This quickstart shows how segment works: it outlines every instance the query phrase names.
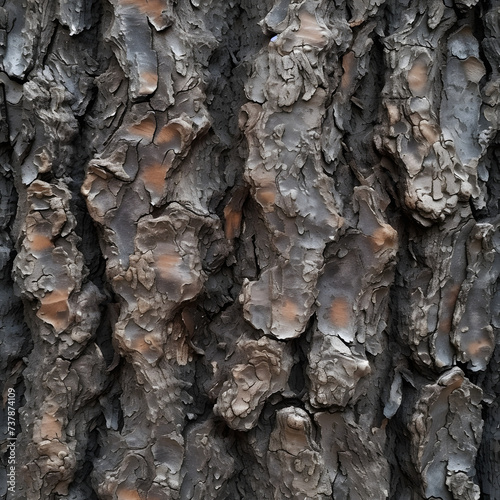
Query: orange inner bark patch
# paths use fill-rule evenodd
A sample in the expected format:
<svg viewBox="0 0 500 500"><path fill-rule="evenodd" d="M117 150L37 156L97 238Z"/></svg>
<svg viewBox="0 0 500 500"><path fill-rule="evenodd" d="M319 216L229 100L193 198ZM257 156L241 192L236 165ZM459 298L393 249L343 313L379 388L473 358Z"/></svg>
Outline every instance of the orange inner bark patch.
<svg viewBox="0 0 500 500"><path fill-rule="evenodd" d="M346 91L353 83L357 68L354 52L350 51L343 56L342 61L342 67L344 72L341 79L341 88Z"/></svg>
<svg viewBox="0 0 500 500"><path fill-rule="evenodd" d="M338 297L333 300L331 305L330 312L330 319L333 325L340 328L345 328L348 326L350 318L350 314L352 310L349 303L346 299L342 297Z"/></svg>
<svg viewBox="0 0 500 500"><path fill-rule="evenodd" d="M433 144L439 140L440 134L439 130L438 130L437 126L425 120L421 120L419 124L419 129L423 136L429 143L429 144Z"/></svg>
<svg viewBox="0 0 500 500"><path fill-rule="evenodd" d="M478 339L480 340L473 341L468 344L466 350L470 357L475 357L481 354L485 355L491 353L493 349L492 342L487 339Z"/></svg>
<svg viewBox="0 0 500 500"><path fill-rule="evenodd" d="M156 136L154 142L159 145L168 145L169 149L173 149L177 153L181 151L182 145L182 136L179 130L180 125L175 123L164 125L161 129Z"/></svg>
<svg viewBox="0 0 500 500"><path fill-rule="evenodd" d="M140 77L141 87L140 91L141 95L147 95L155 91L157 87L158 81L158 77L157 73L145 71L140 73Z"/></svg>
<svg viewBox="0 0 500 500"><path fill-rule="evenodd" d="M140 177L143 181L146 188L151 192L159 196L163 191L165 184L165 179L168 169L168 164L155 163L154 164L146 165L141 171Z"/></svg>
<svg viewBox="0 0 500 500"><path fill-rule="evenodd" d="M122 487L119 487L116 492L117 498L117 500L142 500L137 490L134 490Z"/></svg>
<svg viewBox="0 0 500 500"><path fill-rule="evenodd" d="M276 196L276 191L273 185L268 187L261 187L257 188L255 196L257 200L264 208L269 209L274 204Z"/></svg>
<svg viewBox="0 0 500 500"><path fill-rule="evenodd" d="M129 133L135 136L147 139L151 141L155 132L156 128L156 121L154 115L150 115L138 124L132 125L128 130Z"/></svg>
<svg viewBox="0 0 500 500"><path fill-rule="evenodd" d="M182 262L181 256L177 254L164 254L156 257L156 265L159 272L161 278L166 279L170 278L172 275L172 271L180 266Z"/></svg>
<svg viewBox="0 0 500 500"><path fill-rule="evenodd" d="M438 331L448 333L451 331L454 308L457 300L460 289L460 284L455 284L447 288L447 291L443 300L442 311L440 315L438 326Z"/></svg>
<svg viewBox="0 0 500 500"><path fill-rule="evenodd" d="M130 339L128 347L133 350L139 352L150 362L155 362L162 354L162 345L151 335L142 334Z"/></svg>
<svg viewBox="0 0 500 500"><path fill-rule="evenodd" d="M425 88L427 84L428 79L427 70L427 65L423 63L423 61L417 59L408 73L408 82L410 90L414 92L422 92Z"/></svg>
<svg viewBox="0 0 500 500"><path fill-rule="evenodd" d="M297 305L292 301L287 299L283 305L281 309L281 312L284 318L290 321L296 319L297 313Z"/></svg>
<svg viewBox="0 0 500 500"><path fill-rule="evenodd" d="M395 247L397 240L397 233L389 224L384 224L375 230L372 235L371 238L375 250L379 250L384 247Z"/></svg>
<svg viewBox="0 0 500 500"><path fill-rule="evenodd" d="M44 235L35 233L35 234L28 236L29 245L31 250L34 252L40 252L46 250L50 248L54 248L54 245L50 238Z"/></svg>
<svg viewBox="0 0 500 500"><path fill-rule="evenodd" d="M52 415L48 413L44 413L41 421L40 428L40 435L41 439L54 439L62 437L62 423Z"/></svg>
<svg viewBox="0 0 500 500"><path fill-rule="evenodd" d="M233 210L233 209L229 204L224 208L225 226L225 235L227 239L233 239L234 237L239 235L242 215L240 211Z"/></svg>
<svg viewBox="0 0 500 500"><path fill-rule="evenodd" d="M474 83L478 83L486 73L484 65L481 61L474 57L469 57L464 61L462 62L463 66L467 79Z"/></svg>
<svg viewBox="0 0 500 500"><path fill-rule="evenodd" d="M152 17L157 17L161 16L163 11L166 7L165 0L121 0L122 5L131 5L137 7L141 13L145 14Z"/></svg>
<svg viewBox="0 0 500 500"><path fill-rule="evenodd" d="M118 336L121 346L127 350L141 353L147 361L154 362L159 358L161 354L158 340L154 333L151 333L145 330L132 321L128 323L123 331L119 331Z"/></svg>
<svg viewBox="0 0 500 500"><path fill-rule="evenodd" d="M393 125L400 121L400 113L398 107L392 104L387 104L386 106L388 115L389 117L389 121L390 125Z"/></svg>
<svg viewBox="0 0 500 500"><path fill-rule="evenodd" d="M307 12L302 12L299 14L300 22L300 28L297 32L297 36L301 38L304 42L312 45L323 46L326 44L326 40L325 31L319 26L315 16L310 14Z"/></svg>
<svg viewBox="0 0 500 500"><path fill-rule="evenodd" d="M69 307L68 300L69 294L68 290L63 290L57 289L53 291L46 293L44 297L41 300L41 305L36 315L45 322L50 324L58 331L63 331L69 324Z"/></svg>

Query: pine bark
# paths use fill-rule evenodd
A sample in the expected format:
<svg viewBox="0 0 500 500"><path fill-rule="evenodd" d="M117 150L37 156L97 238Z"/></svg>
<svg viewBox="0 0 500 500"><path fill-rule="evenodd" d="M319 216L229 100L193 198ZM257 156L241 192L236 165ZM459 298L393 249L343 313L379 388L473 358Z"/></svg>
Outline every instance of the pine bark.
<svg viewBox="0 0 500 500"><path fill-rule="evenodd" d="M9 500L325 499L348 500L500 500L500 354L499 339L500 203L500 0L127 0L0 0L0 374L3 390L0 495ZM17 408L16 487L8 490L8 395L14 388Z"/></svg>

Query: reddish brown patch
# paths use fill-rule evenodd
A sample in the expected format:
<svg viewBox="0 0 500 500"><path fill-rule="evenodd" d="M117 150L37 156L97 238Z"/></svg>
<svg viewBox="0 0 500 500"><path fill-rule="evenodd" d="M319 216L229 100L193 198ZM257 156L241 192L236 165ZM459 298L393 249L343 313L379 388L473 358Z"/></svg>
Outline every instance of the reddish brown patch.
<svg viewBox="0 0 500 500"><path fill-rule="evenodd" d="M68 300L69 294L68 290L55 289L54 291L46 293L44 297L41 300L41 305L36 315L45 322L51 324L56 330L61 331L68 327L70 320L69 307Z"/></svg>
<svg viewBox="0 0 500 500"><path fill-rule="evenodd" d="M120 0L121 5L129 5L134 6L139 9L140 12L154 18L159 17L163 14L162 13L166 6L164 0Z"/></svg>
<svg viewBox="0 0 500 500"><path fill-rule="evenodd" d="M143 181L146 188L150 191L156 194L162 194L165 184L165 179L168 169L168 165L159 163L155 163L150 165L145 166L141 171L140 176Z"/></svg>
<svg viewBox="0 0 500 500"><path fill-rule="evenodd" d="M387 224L383 224L382 226L376 229L373 233L371 237L373 244L375 250L379 250L384 247L388 248L389 247L394 248L397 242L397 233L391 226Z"/></svg>
<svg viewBox="0 0 500 500"><path fill-rule="evenodd" d="M297 305L293 302L290 300L286 300L284 304L281 309L281 312L284 318L290 321L292 321L296 319L297 313Z"/></svg>
<svg viewBox="0 0 500 500"><path fill-rule="evenodd" d="M130 344L130 348L141 353L148 359L152 361L156 360L160 355L162 348L161 344L151 335L142 335L133 339Z"/></svg>
<svg viewBox="0 0 500 500"><path fill-rule="evenodd" d="M227 239L232 239L240 234L240 227L242 216L241 211L237 211L233 209L230 205L227 205L224 210L225 226L225 235Z"/></svg>
<svg viewBox="0 0 500 500"><path fill-rule="evenodd" d="M464 378L460 376L457 376L455 380L449 385L447 387L446 392L446 396L448 396L455 390L461 387L464 381Z"/></svg>
<svg viewBox="0 0 500 500"><path fill-rule="evenodd" d="M142 500L142 498L138 492L138 491L123 487L119 487L116 492L117 498L117 500Z"/></svg>
<svg viewBox="0 0 500 500"><path fill-rule="evenodd" d="M342 61L343 74L341 80L341 89L346 90L353 84L356 73L357 68L356 59L353 51L349 51L343 56Z"/></svg>
<svg viewBox="0 0 500 500"><path fill-rule="evenodd" d="M330 319L333 325L340 328L344 328L348 326L350 318L350 314L352 310L349 303L346 299L342 297L338 297L333 300L330 309Z"/></svg>
<svg viewBox="0 0 500 500"><path fill-rule="evenodd" d="M485 353L490 353L493 349L491 342L487 339L480 339L475 341L470 342L467 346L466 351L471 358L478 356L482 353L487 354Z"/></svg>
<svg viewBox="0 0 500 500"><path fill-rule="evenodd" d="M155 91L157 87L158 81L158 77L157 73L145 71L140 73L141 88L140 91L142 95L146 95Z"/></svg>
<svg viewBox="0 0 500 500"><path fill-rule="evenodd" d="M49 249L54 248L54 245L50 238L44 235L36 233L28 237L30 249L34 252L40 252Z"/></svg>
<svg viewBox="0 0 500 500"><path fill-rule="evenodd" d="M132 125L128 130L129 133L136 136L147 139L147 140L151 141L155 132L156 128L156 121L154 115L150 115L138 124Z"/></svg>
<svg viewBox="0 0 500 500"><path fill-rule="evenodd" d="M446 287L444 294L440 317L439 316L438 331L444 333L448 333L451 331L453 315L455 306L460 290L460 284L456 284Z"/></svg>
<svg viewBox="0 0 500 500"><path fill-rule="evenodd" d="M175 123L164 125L161 129L156 136L154 142L159 145L168 145L168 147L176 152L180 152L182 145L182 135L179 129L180 125Z"/></svg>
<svg viewBox="0 0 500 500"><path fill-rule="evenodd" d="M182 260L181 256L177 254L164 254L156 257L156 265L160 275L164 279L168 279L171 275L173 268L177 268L181 264Z"/></svg>
<svg viewBox="0 0 500 500"><path fill-rule="evenodd" d="M276 192L274 187L268 186L270 187L263 187L257 188L255 196L258 202L265 208L270 208L274 204L276 196Z"/></svg>
<svg viewBox="0 0 500 500"><path fill-rule="evenodd" d="M427 65L421 60L417 59L408 73L408 81L409 87L411 91L420 93L425 90L428 80L427 69Z"/></svg>

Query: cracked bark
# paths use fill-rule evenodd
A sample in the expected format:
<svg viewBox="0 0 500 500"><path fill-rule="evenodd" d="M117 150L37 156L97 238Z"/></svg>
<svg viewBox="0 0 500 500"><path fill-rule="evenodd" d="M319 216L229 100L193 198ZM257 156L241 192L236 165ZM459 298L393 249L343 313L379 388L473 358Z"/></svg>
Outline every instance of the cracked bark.
<svg viewBox="0 0 500 500"><path fill-rule="evenodd" d="M327 499L500 499L499 416L499 253L500 1L463 0L268 0L264 2L203 0L59 0L55 2L0 0L0 359L3 401L0 494L7 499ZM7 392L16 388L17 431L15 492L7 489Z"/></svg>

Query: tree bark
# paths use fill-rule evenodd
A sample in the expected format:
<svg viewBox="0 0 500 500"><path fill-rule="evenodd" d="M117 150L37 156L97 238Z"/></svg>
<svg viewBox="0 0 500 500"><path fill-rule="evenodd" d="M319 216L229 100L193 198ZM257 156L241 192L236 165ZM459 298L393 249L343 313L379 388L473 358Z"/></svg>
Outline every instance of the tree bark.
<svg viewBox="0 0 500 500"><path fill-rule="evenodd" d="M454 0L229 0L0 0L0 368L3 390L0 492L3 498L34 500L287 499L500 500L499 253L500 1ZM11 395L15 393L16 439L10 433ZM15 475L9 475L11 452L15 443Z"/></svg>

